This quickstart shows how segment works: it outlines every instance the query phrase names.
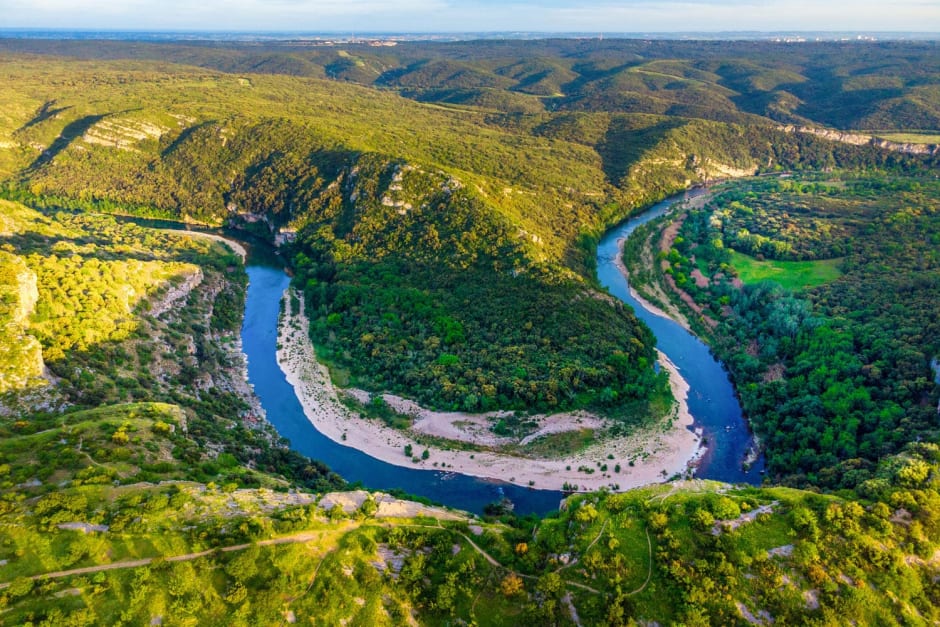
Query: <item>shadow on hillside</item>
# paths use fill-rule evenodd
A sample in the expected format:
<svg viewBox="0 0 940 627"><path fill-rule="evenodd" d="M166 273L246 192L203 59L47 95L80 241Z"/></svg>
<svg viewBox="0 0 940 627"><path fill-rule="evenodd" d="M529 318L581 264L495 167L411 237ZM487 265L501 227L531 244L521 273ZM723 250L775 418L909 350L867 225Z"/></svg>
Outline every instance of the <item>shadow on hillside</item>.
<svg viewBox="0 0 940 627"><path fill-rule="evenodd" d="M165 158L174 152L177 148L183 144L197 131L214 123L212 121L209 121L187 127L174 139L161 152L161 158Z"/></svg>
<svg viewBox="0 0 940 627"><path fill-rule="evenodd" d="M602 160L602 168L609 182L617 187L631 167L651 148L657 145L669 131L684 125L684 121L680 119L662 119L646 126L638 125L639 120L634 116L613 117L603 140L595 147Z"/></svg>
<svg viewBox="0 0 940 627"><path fill-rule="evenodd" d="M33 117L25 124L16 131L21 132L26 130L56 116L58 114L71 108L71 106L55 108L56 100L52 100L44 103Z"/></svg>
<svg viewBox="0 0 940 627"><path fill-rule="evenodd" d="M35 170L50 162L70 144L74 139L83 135L95 124L108 115L91 115L80 118L66 125L53 143L37 157L29 167L29 171Z"/></svg>

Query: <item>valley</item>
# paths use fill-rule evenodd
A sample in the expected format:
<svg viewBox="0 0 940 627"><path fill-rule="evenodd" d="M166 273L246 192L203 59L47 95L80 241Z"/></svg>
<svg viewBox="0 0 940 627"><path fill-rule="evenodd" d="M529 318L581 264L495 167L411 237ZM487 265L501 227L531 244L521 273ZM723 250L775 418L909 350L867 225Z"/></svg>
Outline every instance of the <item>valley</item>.
<svg viewBox="0 0 940 627"><path fill-rule="evenodd" d="M940 604L940 497L938 249L936 42L811 43L584 40L409 42L382 49L356 43L323 49L292 44L38 40L0 39L0 530L0 624L630 625L652 624L934 624Z"/></svg>

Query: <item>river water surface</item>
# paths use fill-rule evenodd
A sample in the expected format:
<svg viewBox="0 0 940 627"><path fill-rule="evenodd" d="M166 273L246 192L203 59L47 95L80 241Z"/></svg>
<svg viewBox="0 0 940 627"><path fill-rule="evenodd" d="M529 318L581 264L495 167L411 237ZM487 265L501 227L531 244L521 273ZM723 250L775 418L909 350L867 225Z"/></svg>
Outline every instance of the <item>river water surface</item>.
<svg viewBox="0 0 940 627"><path fill-rule="evenodd" d="M630 294L628 281L615 263L621 249L620 242L631 234L637 227L665 214L674 203L684 200L687 196L683 195L662 201L637 217L633 218L610 230L599 243L597 254L597 272L599 281L614 296L633 308L638 318L650 327L657 339L657 346L677 367L690 386L688 404L696 426L702 429L707 442L707 450L696 473L698 477L734 483L759 483L764 465L763 455L744 472L742 464L750 446L752 438L727 372L702 341L672 320L650 312Z"/></svg>
<svg viewBox="0 0 940 627"><path fill-rule="evenodd" d="M556 510L563 495L559 491L538 490L441 471L419 470L387 464L350 447L335 442L320 433L306 417L299 401L276 361L277 325L281 295L290 282L282 266L253 252L248 261L249 283L242 334L244 350L248 358L248 375L269 420L281 435L289 439L293 448L309 457L323 462L350 482L360 482L366 488L385 490L396 488L460 509L481 513L484 506L505 496L512 500L518 513L545 513ZM650 313L630 296L626 280L615 264L619 241L640 225L664 213L672 203L684 197L675 197L660 203L641 215L614 228L601 240L598 250L598 276L601 283L615 296L631 306L656 335L659 347L677 366L690 385L689 407L697 426L702 428L708 440L708 450L699 468L697 476L731 482L758 483L763 463L761 458L747 473L742 470L741 462L749 445L750 435L727 374L702 342L675 323Z"/></svg>

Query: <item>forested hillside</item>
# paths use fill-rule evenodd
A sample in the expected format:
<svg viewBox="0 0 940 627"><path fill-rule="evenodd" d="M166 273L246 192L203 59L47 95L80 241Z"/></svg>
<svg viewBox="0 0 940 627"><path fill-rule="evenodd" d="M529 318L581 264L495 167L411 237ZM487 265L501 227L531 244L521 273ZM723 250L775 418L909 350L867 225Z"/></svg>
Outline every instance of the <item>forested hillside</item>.
<svg viewBox="0 0 940 627"><path fill-rule="evenodd" d="M11 487L40 494L56 488L58 473L80 472L85 480L124 483L186 478L251 485L270 484L269 476L241 467L241 463L310 487L342 485L340 480L323 467L287 449L264 418L244 381L244 358L231 343L239 330L246 278L239 258L221 244L116 222L110 217L66 212L42 213L10 201L0 201L4 223L0 270L17 288L4 287L5 341L13 347L0 362L4 386L0 393L0 428L11 442L3 456ZM164 425L153 430L166 442L155 449L139 436L161 420ZM21 436L30 442L25 448L12 442ZM70 427L73 423L87 424L90 432ZM98 464L106 461L122 462L113 467ZM231 462L218 464L220 453ZM52 437L61 431L69 437ZM109 418L98 426L98 417Z"/></svg>
<svg viewBox="0 0 940 627"><path fill-rule="evenodd" d="M415 103L395 95L333 81L279 76L225 74L138 62L112 63L8 59L2 70L11 90L2 158L12 172L4 195L38 207L65 207L233 225L290 246L301 286L315 315L314 337L336 372L348 372L354 385L405 394L433 407L474 411L499 407L550 410L588 406L602 412L644 414L643 406L654 394L651 339L628 311L596 296L593 284L593 245L602 229L647 203L697 182L773 168L913 164L918 160L868 146L852 146L778 129L769 123L742 125L677 117L606 112L512 115L494 112L444 109Z"/></svg>
<svg viewBox="0 0 940 627"><path fill-rule="evenodd" d="M200 43L172 44L71 41L8 40L0 42L3 50L79 57L87 59L160 59L233 73L258 73L332 79L395 90L415 100L522 113L545 111L603 111L659 114L739 122L756 122L756 115L787 123L811 123L843 129L935 129L940 127L938 46L936 42L903 42L787 43L760 41L693 41L590 39L549 39L536 41L487 40L446 43L417 42L377 48L365 44L315 45L305 42Z"/></svg>
<svg viewBox="0 0 940 627"><path fill-rule="evenodd" d="M339 622L449 624L458 619L483 625L546 624L630 624L634 619L692 624L741 623L753 615L788 622L838 623L845 616L886 624L937 620L937 448L933 443L914 444L875 467L859 492L831 496L780 488L740 488L705 482L679 483L621 494L598 493L573 497L559 514L518 519L494 509L487 520L366 493L322 494L342 483L322 466L287 451L254 417L249 395L233 386L243 374L227 342L238 325L243 278L237 256L211 241L117 223L108 217L63 211L38 211L4 200L4 276L19 276L20 294L3 302L34 309L30 316L12 312L20 333L36 336L49 370L2 396L0 463L0 623L47 625L258 623L307 620L325 625Z"/></svg>

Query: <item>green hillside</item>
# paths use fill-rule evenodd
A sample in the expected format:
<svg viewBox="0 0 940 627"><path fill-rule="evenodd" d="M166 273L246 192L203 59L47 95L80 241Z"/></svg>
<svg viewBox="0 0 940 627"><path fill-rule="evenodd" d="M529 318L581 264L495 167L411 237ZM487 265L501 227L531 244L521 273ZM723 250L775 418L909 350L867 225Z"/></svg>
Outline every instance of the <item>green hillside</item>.
<svg viewBox="0 0 940 627"><path fill-rule="evenodd" d="M21 501L4 492L1 537L0 594L4 624L62 625L131 624L267 624L283 622L446 625L461 622L483 625L550 624L630 625L648 621L702 625L747 623L759 619L789 624L842 624L848 615L865 624L930 624L938 620L937 557L937 446L922 443L883 463L865 496L830 496L784 488L737 488L699 480L617 494L599 493L570 498L562 511L542 519L476 519L463 514L365 493L292 494L181 481L115 486L98 480L103 468L126 468L127 462L111 461L101 452L96 474L78 472L68 488ZM98 450L164 450L161 424L173 423L173 413L161 407L136 407L109 439L116 413L84 414L64 429L70 437L82 436ZM125 433L137 444L116 448L117 433ZM35 441L19 436L20 447Z"/></svg>
<svg viewBox="0 0 940 627"><path fill-rule="evenodd" d="M244 358L232 344L240 328L246 278L238 257L219 243L115 222L111 217L83 213L39 212L9 201L0 201L4 222L1 276L17 278L19 291L4 289L4 304L11 303L3 329L15 349L3 353L2 368L4 386L0 399L6 463L14 485L28 493L54 490L59 472L97 477L96 481L130 483L180 477L245 485L287 485L290 481L311 486L338 486L342 483L324 467L288 450L269 426L259 420L259 406L244 384ZM241 465L283 476L275 479ZM231 463L218 465L219 454L230 457ZM161 436L162 444L152 440L151 431Z"/></svg>
<svg viewBox="0 0 940 627"><path fill-rule="evenodd" d="M939 72L936 42L863 42L790 44L756 41L703 41L558 39L534 41L487 40L447 43L415 42L380 48L350 43L339 46L312 46L286 42L241 44L234 42L222 47L197 43L144 43L10 40L0 41L0 48L11 51L80 57L87 59L157 59L233 73L264 73L337 80L401 90L416 99L453 103L459 91L469 105L471 89L477 96L476 104L504 112L517 111L524 100L484 98L481 89L529 94L542 100L541 105L548 110L607 111L678 115L742 122L761 116L785 123L810 123L844 129L940 129L936 92Z"/></svg>

